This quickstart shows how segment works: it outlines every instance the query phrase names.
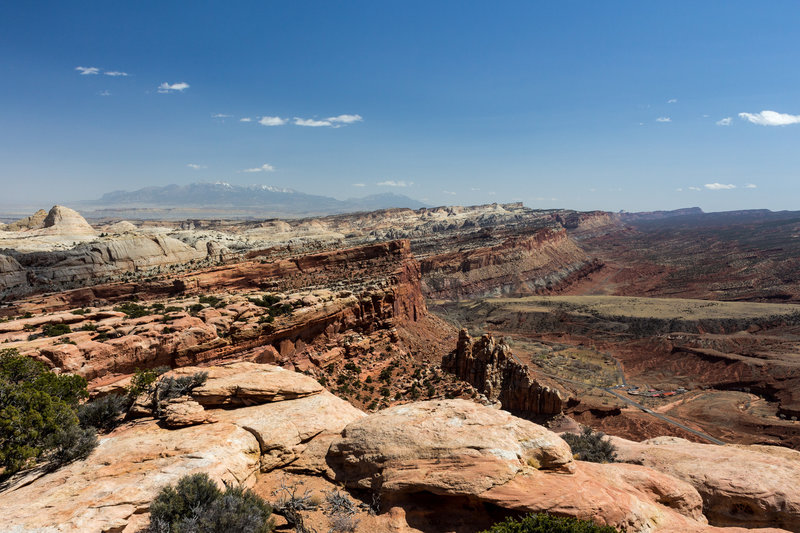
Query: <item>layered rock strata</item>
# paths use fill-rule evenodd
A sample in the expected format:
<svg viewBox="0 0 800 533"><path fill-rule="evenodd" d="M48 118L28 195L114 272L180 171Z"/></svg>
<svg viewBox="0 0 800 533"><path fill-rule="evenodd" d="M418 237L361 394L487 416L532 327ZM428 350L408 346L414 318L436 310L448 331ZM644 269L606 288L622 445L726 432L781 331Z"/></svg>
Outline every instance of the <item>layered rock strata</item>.
<svg viewBox="0 0 800 533"><path fill-rule="evenodd" d="M502 408L521 416L552 415L560 413L566 402L565 393L554 385L543 385L538 379L533 377L527 366L515 359L508 345L502 342L496 342L491 335L484 335L474 342L466 330L462 328L456 350L443 358L442 367L445 371L453 373L473 386L490 400L501 402Z"/></svg>

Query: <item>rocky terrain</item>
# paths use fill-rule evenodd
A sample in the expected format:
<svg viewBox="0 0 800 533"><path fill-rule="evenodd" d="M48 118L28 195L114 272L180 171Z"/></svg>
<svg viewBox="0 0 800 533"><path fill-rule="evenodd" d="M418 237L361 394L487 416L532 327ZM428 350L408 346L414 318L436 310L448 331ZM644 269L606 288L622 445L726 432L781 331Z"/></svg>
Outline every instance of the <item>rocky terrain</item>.
<svg viewBox="0 0 800 533"><path fill-rule="evenodd" d="M103 438L91 456L54 472L26 471L0 487L0 521L23 531L136 531L147 523L149 503L159 488L184 474L203 471L219 482L244 483L272 502L288 485L321 492L343 487L359 502L360 531L477 531L506 516L534 510L585 518L626 531L710 531L731 527L776 527L800 532L800 505L790 488L798 484L800 436L797 345L800 334L792 256L794 221L788 214L747 213L741 221L689 211L676 213L620 214L528 209L518 203L481 206L401 209L290 220L87 221L73 209L57 206L0 228L0 346L37 359L56 372L83 375L94 398L127 391L137 370L170 367L160 379L208 372L208 381L190 393L155 409L148 398L136 400L125 423ZM575 420L614 435L620 463L600 464L578 461L555 431L577 431ZM316 530L327 530L329 516L313 508L304 515ZM674 231L700 259L681 259ZM772 248L765 249L746 228L759 228ZM736 281L718 291L722 278Z"/></svg>
<svg viewBox="0 0 800 533"><path fill-rule="evenodd" d="M437 400L397 406L367 415L324 390L314 379L275 366L252 363L233 363L219 366L179 369L185 375L202 369L209 374L205 384L166 406L172 417L159 422L145 410L103 438L91 456L53 472L33 471L9 480L0 493L0 520L13 531L135 531L147 524L149 504L159 488L191 472L207 472L215 481L241 484L272 500L283 486L302 482L325 491L343 483L355 498L366 502L358 513L366 529L373 531L471 531L489 524L498 516L521 511L545 511L590 519L629 531L726 531L713 525L725 523L748 527L768 524L798 530L798 501L795 492L777 489L767 505L762 495L774 482L788 487L798 478L798 462L777 454L754 447L723 448L735 460L771 466L770 481L740 475L734 483L719 471L717 481L732 490L691 479L692 465L706 460L705 451L682 441L630 443L623 453L630 463L598 464L574 460L568 445L553 432L508 413L463 400ZM661 449L684 458L679 464L657 462ZM309 525L321 518L308 512Z"/></svg>

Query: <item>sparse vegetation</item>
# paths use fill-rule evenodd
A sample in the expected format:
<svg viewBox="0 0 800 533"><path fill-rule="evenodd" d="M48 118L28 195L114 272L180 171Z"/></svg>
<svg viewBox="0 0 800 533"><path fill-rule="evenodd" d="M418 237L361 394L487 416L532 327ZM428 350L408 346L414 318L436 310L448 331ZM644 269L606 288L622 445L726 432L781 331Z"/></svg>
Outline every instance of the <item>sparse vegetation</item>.
<svg viewBox="0 0 800 533"><path fill-rule="evenodd" d="M71 333L71 328L66 324L60 323L58 324L47 324L43 326L42 330L42 334L47 337L57 337L65 335Z"/></svg>
<svg viewBox="0 0 800 533"><path fill-rule="evenodd" d="M598 463L606 463L615 462L616 458L616 449L610 441L602 432L594 432L590 427L585 427L582 433L579 435L568 433L563 434L562 438L569 444L572 451L576 458L580 460Z"/></svg>
<svg viewBox="0 0 800 533"><path fill-rule="evenodd" d="M199 372L189 376L171 377L166 377L157 382L153 390L152 403L153 412L159 419L162 415L162 403L174 398L188 394L193 389L203 384L207 379L208 374L205 372Z"/></svg>
<svg viewBox="0 0 800 533"><path fill-rule="evenodd" d="M122 415L129 404L126 397L116 394L111 394L83 404L79 407L77 413L81 426L86 427L93 427L99 430L110 431L119 424Z"/></svg>
<svg viewBox="0 0 800 533"><path fill-rule="evenodd" d="M194 474L180 479L175 486L165 486L150 505L151 521L146 533L216 533L220 532L255 533L268 533L273 530L274 524L271 518L272 509L263 499L248 489L226 485L225 490L220 490L214 482L205 474Z"/></svg>
<svg viewBox="0 0 800 533"><path fill-rule="evenodd" d="M130 318L137 318L149 315L151 312L145 307L141 305L137 304L133 302L126 302L121 305L114 308L115 311L122 312L126 314Z"/></svg>
<svg viewBox="0 0 800 533"><path fill-rule="evenodd" d="M590 521L569 517L558 517L543 513L541 514L529 515L519 519L509 518L499 523L480 533L618 533L618 530L610 526L600 526Z"/></svg>

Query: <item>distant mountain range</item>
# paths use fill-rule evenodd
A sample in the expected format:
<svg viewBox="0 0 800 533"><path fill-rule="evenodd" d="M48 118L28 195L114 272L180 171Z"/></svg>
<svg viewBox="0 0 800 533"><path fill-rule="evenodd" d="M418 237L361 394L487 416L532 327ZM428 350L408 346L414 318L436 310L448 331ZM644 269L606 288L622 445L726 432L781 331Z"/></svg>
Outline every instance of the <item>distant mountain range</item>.
<svg viewBox="0 0 800 533"><path fill-rule="evenodd" d="M81 203L87 208L94 208L99 213L110 215L116 211L123 212L134 210L153 210L161 212L165 210L229 212L236 214L256 214L264 216L308 216L396 208L418 209L427 206L421 202L405 196L392 193L378 194L344 200L325 196L308 194L291 189L262 185L239 186L223 182L210 183L196 183L185 185L169 185L161 187L148 187L132 191L116 191L104 194L100 199Z"/></svg>

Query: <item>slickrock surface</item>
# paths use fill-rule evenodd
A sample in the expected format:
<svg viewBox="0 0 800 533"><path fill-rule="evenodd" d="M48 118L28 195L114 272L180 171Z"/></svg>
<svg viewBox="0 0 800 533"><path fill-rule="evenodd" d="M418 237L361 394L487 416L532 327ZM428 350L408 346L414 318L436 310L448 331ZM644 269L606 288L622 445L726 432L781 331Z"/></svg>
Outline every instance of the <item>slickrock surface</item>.
<svg viewBox="0 0 800 533"><path fill-rule="evenodd" d="M162 429L152 420L121 428L101 440L95 451L85 461L78 461L37 479L26 485L0 493L0 521L4 528L21 526L21 531L35 530L82 533L106 531L122 531L133 516L147 511L151 501L162 486L175 482L184 475L205 472L214 480L253 485L258 468L259 454L258 442L251 433L231 423L216 423L171 430Z"/></svg>
<svg viewBox="0 0 800 533"><path fill-rule="evenodd" d="M505 508L528 512L548 511L593 520L631 531L712 531L701 513L702 501L696 490L688 483L644 467L620 464L602 465L573 461L569 447L555 434L533 423L513 417L508 413L461 400L444 400L423 402L393 407L356 421L346 427L340 439L333 440L327 458L337 481L348 486L379 489L387 506L406 505L413 496L421 506L428 493L489 503Z"/></svg>
<svg viewBox="0 0 800 533"><path fill-rule="evenodd" d="M515 417L506 412L484 407L466 400L435 400L388 408L347 426L341 439L334 442L329 453L329 462L339 478L349 485L391 491L415 491L428 490L437 494L476 495L496 485L508 482L531 461L537 461L543 468L568 471L572 463L572 454L568 445L555 434L539 426Z"/></svg>
<svg viewBox="0 0 800 533"><path fill-rule="evenodd" d="M264 395L257 396L260 405L230 410L204 410L186 397L166 405L193 405L191 416L206 415L208 423L177 429L166 429L150 418L126 424L100 440L100 444L86 460L75 462L52 473L15 480L11 487L0 493L0 521L4 531L79 532L134 531L142 525L151 501L160 488L188 474L204 472L219 483L228 482L252 487L260 470L266 471L296 460L308 448L320 456L307 461L322 464L327 446L319 447L314 442L315 438L339 433L344 426L365 415L344 401L318 388L313 395L295 400L271 401ZM244 389L261 391L263 383L257 370L259 365L233 365L208 368L209 382L222 381L234 370L239 371L239 381ZM307 376L261 364L264 373L286 375L287 379L269 385L274 398L288 398L300 390L308 390Z"/></svg>
<svg viewBox="0 0 800 533"><path fill-rule="evenodd" d="M659 437L638 443L615 437L612 440L618 450L618 460L643 465L683 480L694 486L703 498L705 514L712 524L728 526L759 527L775 526L798 532L800 526L800 452L778 446L738 445L720 446L694 443L675 437Z"/></svg>

